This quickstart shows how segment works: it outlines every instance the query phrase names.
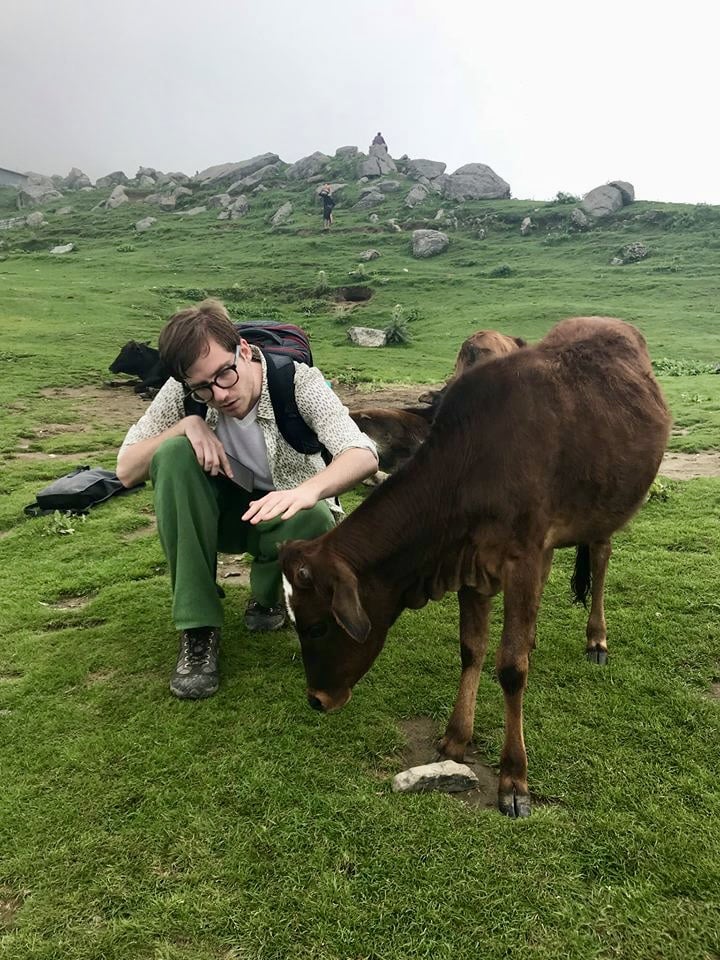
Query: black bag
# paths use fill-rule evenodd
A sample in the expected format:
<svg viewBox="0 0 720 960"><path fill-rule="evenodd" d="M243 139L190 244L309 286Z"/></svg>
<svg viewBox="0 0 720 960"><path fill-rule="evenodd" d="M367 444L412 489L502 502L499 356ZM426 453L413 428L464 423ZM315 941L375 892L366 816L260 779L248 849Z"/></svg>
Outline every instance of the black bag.
<svg viewBox="0 0 720 960"><path fill-rule="evenodd" d="M319 453L328 465L333 458L301 416L295 399L294 384L295 371L294 360L312 366L313 362L311 349L306 333L299 327L267 320L253 323L239 323L234 326L245 340L261 349L266 359L268 389L277 425L281 434L291 447L301 453L309 455ZM208 406L188 396L184 402L185 416L196 415L205 418Z"/></svg>
<svg viewBox="0 0 720 960"><path fill-rule="evenodd" d="M36 501L24 508L24 513L29 516L38 516L60 511L78 514L86 513L93 506L103 502L116 495L139 489L144 483L131 488L125 488L118 478L116 474L102 468L91 468L87 466L80 466L70 473L55 480L37 494Z"/></svg>

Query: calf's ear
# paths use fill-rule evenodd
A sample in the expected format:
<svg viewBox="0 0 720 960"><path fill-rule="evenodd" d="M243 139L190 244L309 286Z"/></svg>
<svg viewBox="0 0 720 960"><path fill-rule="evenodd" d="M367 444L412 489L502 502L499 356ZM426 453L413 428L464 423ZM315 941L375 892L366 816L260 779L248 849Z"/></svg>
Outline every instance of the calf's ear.
<svg viewBox="0 0 720 960"><path fill-rule="evenodd" d="M359 643L364 643L367 639L371 629L371 623L360 602L357 587L357 581L353 574L348 571L339 578L334 588L331 607L331 611L337 623L352 639Z"/></svg>
<svg viewBox="0 0 720 960"><path fill-rule="evenodd" d="M527 346L527 341L524 339L520 337L515 337L513 338L518 347L522 348Z"/></svg>

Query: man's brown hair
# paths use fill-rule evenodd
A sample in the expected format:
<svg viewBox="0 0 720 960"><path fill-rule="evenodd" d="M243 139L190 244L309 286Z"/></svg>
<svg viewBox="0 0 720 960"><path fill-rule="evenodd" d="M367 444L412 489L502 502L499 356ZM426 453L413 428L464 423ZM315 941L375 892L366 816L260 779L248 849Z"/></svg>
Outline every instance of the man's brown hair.
<svg viewBox="0 0 720 960"><path fill-rule="evenodd" d="M176 313L169 319L159 335L158 347L161 359L178 381L185 381L189 368L201 357L207 355L210 349L209 341L213 340L230 352L234 352L236 346L240 341L240 337L232 322L224 305L220 300L206 299L195 306L186 308Z"/></svg>

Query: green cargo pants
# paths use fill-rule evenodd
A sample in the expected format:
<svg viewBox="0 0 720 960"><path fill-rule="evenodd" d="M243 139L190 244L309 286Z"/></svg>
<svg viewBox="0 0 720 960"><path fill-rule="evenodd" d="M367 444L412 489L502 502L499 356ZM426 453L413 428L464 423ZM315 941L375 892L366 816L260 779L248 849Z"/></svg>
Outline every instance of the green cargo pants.
<svg viewBox="0 0 720 960"><path fill-rule="evenodd" d="M278 604L281 594L281 573L278 561L279 544L289 539L312 539L334 527L334 519L326 502L322 501L284 521L278 518L254 525L241 519L251 500L261 498L263 491L248 493L224 477L212 477L202 469L187 438L179 437L163 441L152 459L151 470L159 537L169 565L173 592L172 616L177 629L182 630L203 626L222 626L223 614L215 580L217 552L250 553L253 557L250 577L251 595L262 605L268 607Z"/></svg>

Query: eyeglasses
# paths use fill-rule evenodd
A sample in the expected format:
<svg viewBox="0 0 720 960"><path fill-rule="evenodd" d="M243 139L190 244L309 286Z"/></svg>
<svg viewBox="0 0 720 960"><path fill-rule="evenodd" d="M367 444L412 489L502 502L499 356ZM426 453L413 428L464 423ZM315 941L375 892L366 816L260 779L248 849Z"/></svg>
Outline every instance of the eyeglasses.
<svg viewBox="0 0 720 960"><path fill-rule="evenodd" d="M235 358L234 363L221 369L213 379L207 382L186 390L185 397L190 397L201 403L207 403L212 401L214 395L213 391L216 386L224 389L228 389L236 384L240 378L237 369L240 348L238 344L235 353Z"/></svg>

